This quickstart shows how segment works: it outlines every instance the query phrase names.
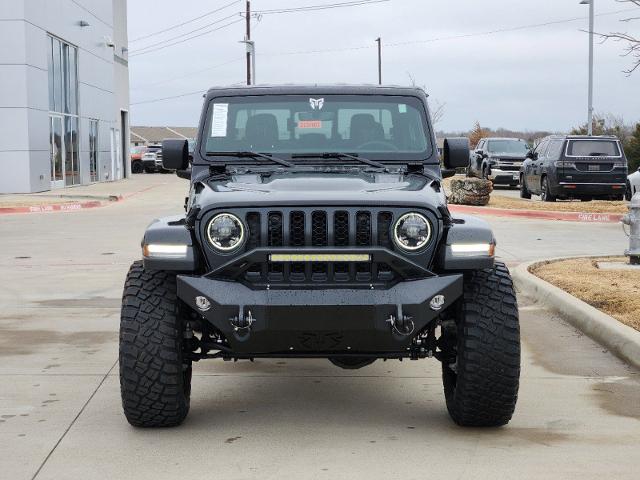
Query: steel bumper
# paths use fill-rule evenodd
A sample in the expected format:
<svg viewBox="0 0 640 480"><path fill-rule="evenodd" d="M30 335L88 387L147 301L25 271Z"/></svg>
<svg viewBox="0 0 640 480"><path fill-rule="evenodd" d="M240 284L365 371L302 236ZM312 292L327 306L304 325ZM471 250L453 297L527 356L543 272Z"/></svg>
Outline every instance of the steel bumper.
<svg viewBox="0 0 640 480"><path fill-rule="evenodd" d="M407 349L415 336L444 310L461 297L463 289L463 278L460 273L402 282L389 289L329 289L253 290L240 283L211 279L206 277L181 275L177 277L178 297L224 334L234 352L239 354L289 352L294 353L343 352L387 352ZM412 332L401 334L394 330L388 320L399 315L410 318L413 325ZM439 311L430 308L430 303L435 295L443 295L446 300ZM195 297L205 297L211 305L206 311L198 308ZM237 329L238 319L243 319L245 323L251 318L250 327Z"/></svg>

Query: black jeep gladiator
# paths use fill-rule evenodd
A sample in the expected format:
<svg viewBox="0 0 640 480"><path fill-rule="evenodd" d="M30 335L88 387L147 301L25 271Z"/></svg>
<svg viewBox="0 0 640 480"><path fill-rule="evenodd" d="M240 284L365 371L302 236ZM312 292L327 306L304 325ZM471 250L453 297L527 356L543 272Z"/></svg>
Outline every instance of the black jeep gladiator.
<svg viewBox="0 0 640 480"><path fill-rule="evenodd" d="M190 403L192 363L203 359L326 358L339 367L355 370L378 360L435 358L441 362L447 409L456 424L468 426L498 426L508 423L514 412L519 384L520 354L518 307L508 268L494 260L495 237L484 220L449 213L441 180L469 162L468 139L446 139L441 166L424 91L417 88L365 86L260 86L210 89L206 96L195 151L190 156L186 140L163 141L164 166L191 180L185 215L155 220L146 230L142 243L142 260L132 264L125 282L121 318L119 363L122 401L127 420L134 426L151 427L176 426L186 418Z"/></svg>

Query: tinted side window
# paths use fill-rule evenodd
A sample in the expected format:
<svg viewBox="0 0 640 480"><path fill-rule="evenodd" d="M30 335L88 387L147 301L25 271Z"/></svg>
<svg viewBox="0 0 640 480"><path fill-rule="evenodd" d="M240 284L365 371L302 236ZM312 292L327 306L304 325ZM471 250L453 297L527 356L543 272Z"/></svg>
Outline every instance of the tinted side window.
<svg viewBox="0 0 640 480"><path fill-rule="evenodd" d="M540 159L544 158L546 153L547 147L549 143L549 140L543 140L538 146L536 149L536 153L538 153L538 158Z"/></svg>
<svg viewBox="0 0 640 480"><path fill-rule="evenodd" d="M559 160L562 149L564 142L563 140L552 140L546 153L546 157L552 160Z"/></svg>

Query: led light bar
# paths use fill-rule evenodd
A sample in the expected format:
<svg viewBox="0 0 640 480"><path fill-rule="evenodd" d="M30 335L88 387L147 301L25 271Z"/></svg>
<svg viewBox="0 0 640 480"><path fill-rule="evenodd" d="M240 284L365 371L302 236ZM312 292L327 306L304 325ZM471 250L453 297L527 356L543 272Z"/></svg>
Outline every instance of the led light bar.
<svg viewBox="0 0 640 480"><path fill-rule="evenodd" d="M156 244L145 244L143 247L143 256L150 258L184 258L187 254L187 245Z"/></svg>
<svg viewBox="0 0 640 480"><path fill-rule="evenodd" d="M371 256L368 254L331 254L310 253L306 254L270 254L270 261L275 262L367 262L371 260Z"/></svg>
<svg viewBox="0 0 640 480"><path fill-rule="evenodd" d="M466 256L483 255L494 256L495 252L495 243L479 243L477 244L454 244L450 245L451 251L454 255Z"/></svg>

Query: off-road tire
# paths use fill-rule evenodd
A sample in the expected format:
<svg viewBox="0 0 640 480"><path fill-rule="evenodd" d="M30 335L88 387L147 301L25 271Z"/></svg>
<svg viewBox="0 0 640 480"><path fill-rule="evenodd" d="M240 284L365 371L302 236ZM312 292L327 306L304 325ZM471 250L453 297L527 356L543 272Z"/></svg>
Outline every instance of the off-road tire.
<svg viewBox="0 0 640 480"><path fill-rule="evenodd" d="M191 363L183 360L182 349L184 333L182 321L177 312L176 275L167 272L145 270L142 263L138 261L132 264L126 278L122 302L119 356L121 396L125 416L130 424L137 427L170 427L180 425L189 412L191 380Z"/></svg>
<svg viewBox="0 0 640 480"><path fill-rule="evenodd" d="M551 193L550 194L548 177L546 176L542 178L541 196L541 200L545 202L555 202L557 198L553 195Z"/></svg>
<svg viewBox="0 0 640 480"><path fill-rule="evenodd" d="M526 185L526 182L523 175L520 178L520 198L527 199L531 199L531 193L528 189Z"/></svg>
<svg viewBox="0 0 640 480"><path fill-rule="evenodd" d="M148 167L145 167L144 169L145 173L150 174L156 173L156 170L152 168Z"/></svg>
<svg viewBox="0 0 640 480"><path fill-rule="evenodd" d="M443 361L443 380L447 409L452 419L461 426L493 427L507 424L513 415L517 400L520 370L520 342L518 308L512 280L506 265L496 262L494 268L475 271L465 276L463 297L458 310L453 342L456 346L454 370L448 360Z"/></svg>
<svg viewBox="0 0 640 480"><path fill-rule="evenodd" d="M624 198L626 200L630 202L634 194L630 183L627 179L626 184Z"/></svg>

